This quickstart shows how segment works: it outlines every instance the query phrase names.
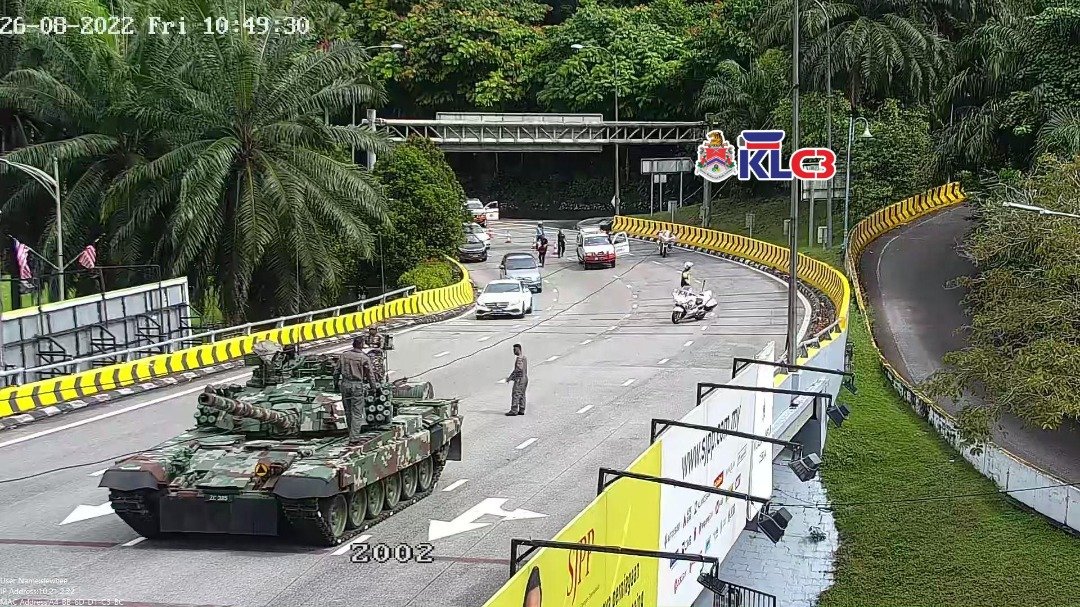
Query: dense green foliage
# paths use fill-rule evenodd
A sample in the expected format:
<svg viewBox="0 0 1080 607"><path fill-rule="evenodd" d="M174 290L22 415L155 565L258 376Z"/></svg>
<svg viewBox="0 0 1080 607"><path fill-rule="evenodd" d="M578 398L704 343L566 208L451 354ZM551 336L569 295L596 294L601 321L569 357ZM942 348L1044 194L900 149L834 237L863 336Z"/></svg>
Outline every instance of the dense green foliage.
<svg viewBox="0 0 1080 607"><path fill-rule="evenodd" d="M960 420L975 438L989 438L989 423L1006 411L1037 427L1055 428L1065 415L1080 417L1080 384L1072 366L1080 351L1080 251L1080 234L1075 217L1044 217L1002 206L1006 202L1034 205L1061 212L1080 214L1080 160L1064 163L1045 157L1034 174L1014 184L1009 180L992 183L975 198L982 219L965 245L965 251L981 271L976 277L962 281L968 291L965 302L973 316L969 348L946 356L946 371L935 375L928 387L933 393L964 401ZM964 399L964 388L975 388L982 399Z"/></svg>
<svg viewBox="0 0 1080 607"><path fill-rule="evenodd" d="M402 287L413 285L420 291L452 285L458 279L455 275L451 264L442 260L427 260L401 275L398 285Z"/></svg>
<svg viewBox="0 0 1080 607"><path fill-rule="evenodd" d="M398 276L429 258L452 253L465 238L462 230L464 193L442 151L427 139L413 139L395 148L392 154L376 163L376 174L384 184L388 200L389 227L386 231L383 244L385 269L390 276Z"/></svg>

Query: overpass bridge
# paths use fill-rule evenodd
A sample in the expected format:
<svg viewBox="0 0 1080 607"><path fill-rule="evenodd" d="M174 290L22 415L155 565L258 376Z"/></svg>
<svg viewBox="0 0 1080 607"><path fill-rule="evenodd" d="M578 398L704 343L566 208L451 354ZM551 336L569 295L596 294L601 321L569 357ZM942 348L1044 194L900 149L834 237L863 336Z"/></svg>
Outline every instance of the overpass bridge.
<svg viewBox="0 0 1080 607"><path fill-rule="evenodd" d="M377 131L384 131L391 141L402 142L412 136L428 138L448 152L600 152L603 145L671 145L698 144L704 139L707 128L706 122L669 122L605 121L602 114L488 113L437 113L435 119L381 119L371 109L361 124Z"/></svg>

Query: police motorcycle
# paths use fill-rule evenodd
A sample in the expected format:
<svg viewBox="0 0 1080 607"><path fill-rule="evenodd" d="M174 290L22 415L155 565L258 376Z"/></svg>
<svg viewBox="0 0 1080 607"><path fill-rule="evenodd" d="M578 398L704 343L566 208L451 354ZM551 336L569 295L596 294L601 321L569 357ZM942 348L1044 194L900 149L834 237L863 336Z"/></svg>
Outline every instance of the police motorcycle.
<svg viewBox="0 0 1080 607"><path fill-rule="evenodd" d="M669 231L665 230L658 233L657 238L659 254L663 257L667 257L668 253L677 240L675 236Z"/></svg>
<svg viewBox="0 0 1080 607"><path fill-rule="evenodd" d="M691 287L682 287L673 291L674 305L671 314L672 323L677 325L680 321L690 318L701 320L717 306L717 302L713 296L712 291L705 289L705 282L703 279L701 293L695 293Z"/></svg>

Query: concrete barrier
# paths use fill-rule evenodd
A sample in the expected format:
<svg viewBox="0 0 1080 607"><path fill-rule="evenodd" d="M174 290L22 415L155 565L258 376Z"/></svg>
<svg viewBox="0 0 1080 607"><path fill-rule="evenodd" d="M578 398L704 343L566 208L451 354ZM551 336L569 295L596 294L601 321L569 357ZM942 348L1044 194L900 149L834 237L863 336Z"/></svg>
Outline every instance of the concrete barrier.
<svg viewBox="0 0 1080 607"><path fill-rule="evenodd" d="M154 378L216 365L238 359L249 353L256 342L268 339L287 345L314 341L357 332L370 325L392 318L407 315L429 315L447 311L471 304L474 300L474 290L468 271L455 261L451 260L459 269L463 278L454 285L420 292L357 312L227 339L166 354L162 354L70 375L38 381L0 390L0 418L23 414L33 410L52 406L65 401L85 397L147 381Z"/></svg>
<svg viewBox="0 0 1080 607"><path fill-rule="evenodd" d="M963 444L955 418L902 377L884 356L874 337L865 299L858 274L859 258L869 243L889 231L912 222L921 217L962 203L967 200L958 183L950 183L881 209L858 223L852 231L845 261L848 274L851 278L859 308L863 311L867 329L886 376L903 399L924 418L973 466L1016 500L1059 524L1080 531L1080 489L999 447L992 443L976 446Z"/></svg>

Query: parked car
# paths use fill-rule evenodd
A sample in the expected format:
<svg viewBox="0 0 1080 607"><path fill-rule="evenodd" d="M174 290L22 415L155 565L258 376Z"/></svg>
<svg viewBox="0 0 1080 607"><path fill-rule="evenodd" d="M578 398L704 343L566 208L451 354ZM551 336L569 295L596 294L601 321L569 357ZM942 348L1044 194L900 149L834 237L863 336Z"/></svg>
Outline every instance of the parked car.
<svg viewBox="0 0 1080 607"><path fill-rule="evenodd" d="M594 228L586 228L578 233L577 242L577 254L578 262L587 268L591 266L600 266L615 267L617 256L621 254L629 254L629 245L627 233L623 232L613 235Z"/></svg>
<svg viewBox="0 0 1080 607"><path fill-rule="evenodd" d="M465 208L473 217L474 221L482 226L486 226L488 220L498 221L499 217L498 201L494 201L484 204L479 199L471 198L465 201Z"/></svg>
<svg viewBox="0 0 1080 607"><path fill-rule="evenodd" d="M532 294L522 281L515 279L500 279L488 283L477 299L476 308L476 318L480 319L498 316L513 316L521 318L528 314L532 313Z"/></svg>
<svg viewBox="0 0 1080 607"><path fill-rule="evenodd" d="M470 222L463 224L465 235L474 235L484 243L485 247L490 248L491 242L491 238L483 227L475 223Z"/></svg>
<svg viewBox="0 0 1080 607"><path fill-rule="evenodd" d="M543 291L541 271L537 260L531 253L515 252L504 255L500 267L500 278L511 278L519 280L532 292L539 293Z"/></svg>
<svg viewBox="0 0 1080 607"><path fill-rule="evenodd" d="M458 257L460 262L483 262L488 260L488 248L475 234L466 234L464 243L458 247Z"/></svg>

